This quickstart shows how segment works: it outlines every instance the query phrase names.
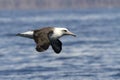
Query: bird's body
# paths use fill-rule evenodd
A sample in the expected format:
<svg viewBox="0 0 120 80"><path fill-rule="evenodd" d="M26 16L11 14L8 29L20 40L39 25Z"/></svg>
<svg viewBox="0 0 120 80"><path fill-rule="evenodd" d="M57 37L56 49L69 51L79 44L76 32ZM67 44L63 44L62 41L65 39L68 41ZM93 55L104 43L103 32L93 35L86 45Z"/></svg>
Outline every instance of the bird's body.
<svg viewBox="0 0 120 80"><path fill-rule="evenodd" d="M68 31L69 30L65 28L61 28L49 27L45 27L47 28L37 29L32 31L28 31L23 33L16 34L19 36L25 37L29 38L34 39L34 40L36 44L36 49L38 52L42 52L48 49L50 45L51 45L53 49L56 53L60 53L62 49L62 44L60 40L58 39L64 35L71 35L75 36L72 32Z"/></svg>

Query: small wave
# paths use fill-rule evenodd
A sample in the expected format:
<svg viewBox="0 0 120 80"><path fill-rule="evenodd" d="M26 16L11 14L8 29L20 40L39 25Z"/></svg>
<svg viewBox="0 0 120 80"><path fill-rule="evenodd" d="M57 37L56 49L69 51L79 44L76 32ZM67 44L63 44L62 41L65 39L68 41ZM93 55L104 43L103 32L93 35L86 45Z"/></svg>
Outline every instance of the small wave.
<svg viewBox="0 0 120 80"><path fill-rule="evenodd" d="M22 17L23 16L19 17L13 17L15 18L10 17L0 18L0 22L8 23L13 22L29 22L27 23L34 22L41 22L56 21L66 21L75 20L79 21L94 20L98 20L105 19L110 20L120 18L120 14L87 14L83 15L79 14L66 14L68 15L64 14L60 14L56 15L57 14L53 15L43 15L45 16L41 15L43 16L39 15L32 16Z"/></svg>
<svg viewBox="0 0 120 80"><path fill-rule="evenodd" d="M13 33L14 34L11 33L9 34L4 34L1 36L11 37L15 37L17 35Z"/></svg>
<svg viewBox="0 0 120 80"><path fill-rule="evenodd" d="M7 18L0 18L0 22L9 22L13 21L12 18L5 17Z"/></svg>
<svg viewBox="0 0 120 80"><path fill-rule="evenodd" d="M62 14L64 15L60 15L48 16L37 16L27 17L23 17L17 18L18 21L27 22L42 22L55 21L66 21L75 20L80 21L93 20L100 20L105 19L110 20L118 18L120 18L120 14L115 14L117 15L113 14L115 15L111 14L101 14L103 15L99 14L95 14L83 15L78 14L80 15L76 14L78 15L73 14L75 15L66 15Z"/></svg>

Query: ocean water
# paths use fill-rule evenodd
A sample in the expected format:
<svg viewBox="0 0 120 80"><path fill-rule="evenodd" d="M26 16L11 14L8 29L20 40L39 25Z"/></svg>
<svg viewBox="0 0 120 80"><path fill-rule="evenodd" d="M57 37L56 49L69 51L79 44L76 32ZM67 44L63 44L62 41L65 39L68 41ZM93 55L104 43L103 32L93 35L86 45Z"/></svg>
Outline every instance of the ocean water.
<svg viewBox="0 0 120 80"><path fill-rule="evenodd" d="M89 10L71 10L49 11L32 11L34 10L28 11L0 11L0 80L120 80L120 10L118 9L108 9L110 10L102 9L93 9ZM41 28L46 26L50 26L65 27L76 34L77 34L77 37L67 36L60 38L63 44L63 49L61 53L59 54L55 54L51 47L46 51L40 53L35 51L35 44L33 40L16 36L13 35L15 34L27 31Z"/></svg>

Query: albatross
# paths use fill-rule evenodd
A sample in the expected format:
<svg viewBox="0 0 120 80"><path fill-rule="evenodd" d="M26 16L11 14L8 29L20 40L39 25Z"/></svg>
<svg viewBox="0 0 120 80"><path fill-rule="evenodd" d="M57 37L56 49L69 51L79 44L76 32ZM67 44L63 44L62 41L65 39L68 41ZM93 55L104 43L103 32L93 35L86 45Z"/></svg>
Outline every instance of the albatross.
<svg viewBox="0 0 120 80"><path fill-rule="evenodd" d="M76 35L68 30L67 28L52 27L47 27L39 29L38 29L25 32L21 33L18 33L17 36L19 36L29 38L34 39L34 40L36 44L36 49L38 52L42 52L48 49L51 44L53 51L54 49L54 52L58 54L59 53L61 52L62 48L62 42L58 39L61 37L65 35L71 35L75 37Z"/></svg>

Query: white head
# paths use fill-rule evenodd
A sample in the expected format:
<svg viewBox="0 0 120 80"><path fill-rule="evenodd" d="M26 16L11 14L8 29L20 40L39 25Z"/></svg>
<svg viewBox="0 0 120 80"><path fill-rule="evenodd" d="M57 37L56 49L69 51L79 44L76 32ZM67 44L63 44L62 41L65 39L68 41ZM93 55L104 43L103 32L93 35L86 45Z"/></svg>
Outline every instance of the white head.
<svg viewBox="0 0 120 80"><path fill-rule="evenodd" d="M65 35L71 35L75 37L76 35L68 30L67 28L54 28L54 29L53 33L52 38L59 38Z"/></svg>

